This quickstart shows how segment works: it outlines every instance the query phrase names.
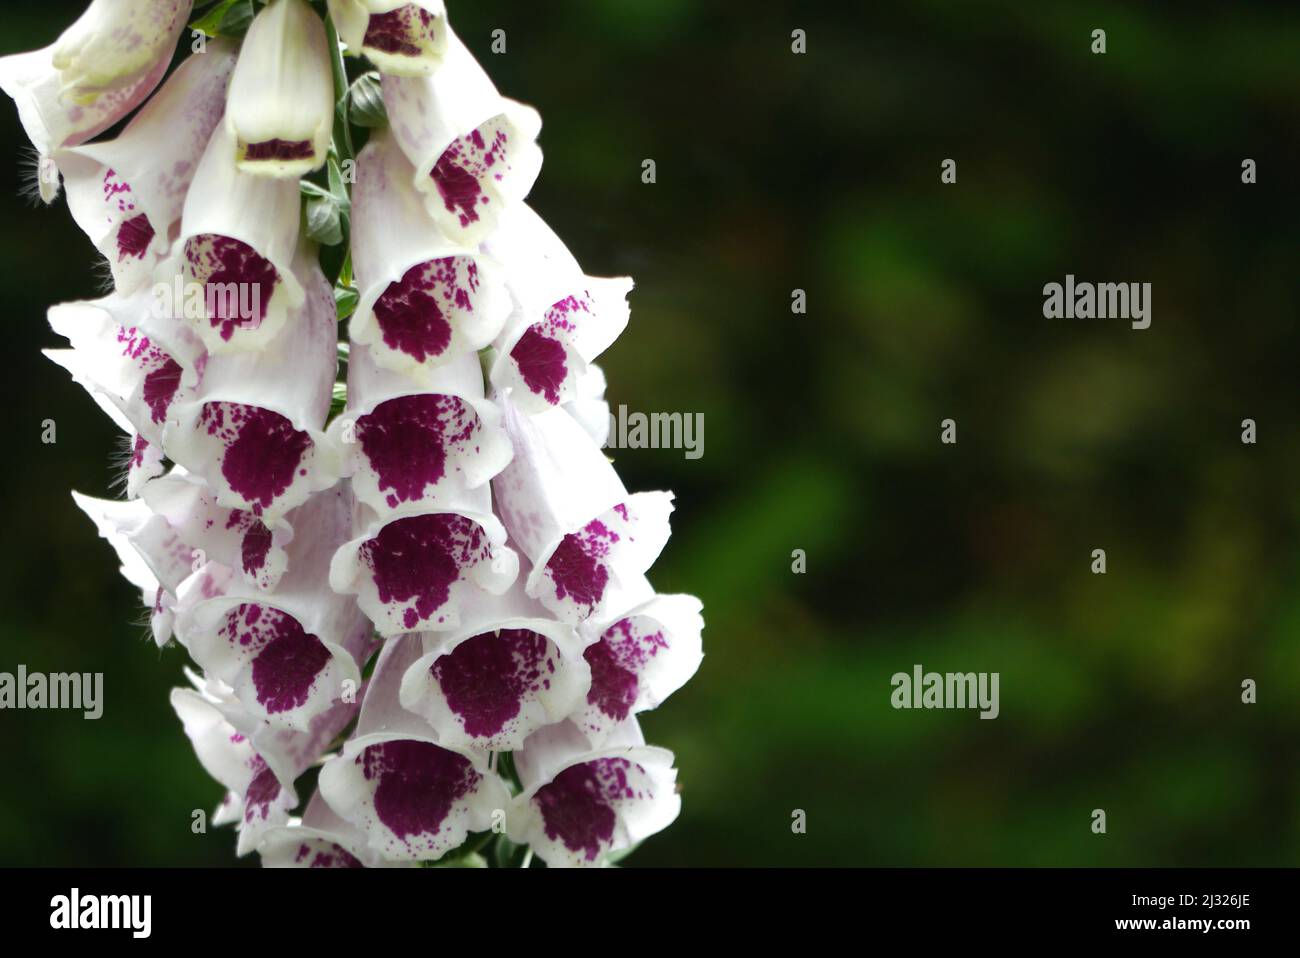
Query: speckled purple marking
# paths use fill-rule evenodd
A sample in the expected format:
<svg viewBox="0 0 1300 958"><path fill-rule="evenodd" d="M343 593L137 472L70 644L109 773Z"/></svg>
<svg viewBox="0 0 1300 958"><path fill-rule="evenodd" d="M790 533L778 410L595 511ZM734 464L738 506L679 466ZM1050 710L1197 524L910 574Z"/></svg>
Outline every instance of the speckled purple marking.
<svg viewBox="0 0 1300 958"><path fill-rule="evenodd" d="M247 789L244 799L244 820L250 822L258 818L264 821L269 817L271 805L281 794L281 784L270 768L266 766L265 761L260 756L255 759L255 767L259 768Z"/></svg>
<svg viewBox="0 0 1300 958"><path fill-rule="evenodd" d="M519 714L524 700L549 687L550 677L556 671L556 663L546 637L530 630L507 629L479 634L462 642L451 652L435 660L428 671L440 687L450 709L459 716L466 734L478 738L486 738L498 733Z"/></svg>
<svg viewBox="0 0 1300 958"><path fill-rule="evenodd" d="M455 804L465 799L479 784L481 776L464 756L429 743L407 740L396 740L368 747L354 760L361 766L365 780L376 782L373 800L375 813L379 820L400 838L418 835L438 833Z"/></svg>
<svg viewBox="0 0 1300 958"><path fill-rule="evenodd" d="M260 521L256 521L245 530L241 543L241 562L243 571L249 575L254 575L264 567L272 542L272 535L270 529Z"/></svg>
<svg viewBox="0 0 1300 958"><path fill-rule="evenodd" d="M130 257L140 259L144 257L155 236L155 231L146 214L140 213L120 223L117 234L117 246L119 262Z"/></svg>
<svg viewBox="0 0 1300 958"><path fill-rule="evenodd" d="M143 258L155 236L155 231L146 214L138 211L132 188L126 181L122 180L114 169L110 168L104 172L101 185L104 203L114 212L120 220L116 236L117 257L119 262L129 258Z"/></svg>
<svg viewBox="0 0 1300 958"><path fill-rule="evenodd" d="M609 554L610 546L619 540L619 536L598 519L590 522L578 532L566 535L545 566L553 581L556 598L561 599L569 597L580 606L585 606L589 615L602 600L609 578L609 572L603 560Z"/></svg>
<svg viewBox="0 0 1300 958"><path fill-rule="evenodd" d="M245 161L265 161L311 159L314 154L314 145L311 140L291 141L278 138L249 144L245 147L244 156Z"/></svg>
<svg viewBox="0 0 1300 958"><path fill-rule="evenodd" d="M436 40L435 24L437 20L432 13L414 4L407 4L391 11L370 14L362 46L392 55L417 57Z"/></svg>
<svg viewBox="0 0 1300 958"><path fill-rule="evenodd" d="M286 417L267 409L243 404L222 402L204 404L200 417L200 427L225 444L226 448L221 460L221 472L231 489L250 503L253 512L258 516L288 489L302 468L303 459L313 444L307 432L296 430Z"/></svg>
<svg viewBox="0 0 1300 958"><path fill-rule="evenodd" d="M600 640L586 649L583 654L591 669L592 683L586 700L612 719L622 720L630 714L639 693L639 676L651 658L668 646L662 631L651 631L639 628L634 618L624 618L607 629Z"/></svg>
<svg viewBox="0 0 1300 958"><path fill-rule="evenodd" d="M238 327L256 328L264 321L267 309L280 279L276 268L249 245L233 238L214 234L203 234L190 239L185 243L184 254L190 275L205 288L205 307L209 324L218 330L222 340L229 341Z"/></svg>
<svg viewBox="0 0 1300 958"><path fill-rule="evenodd" d="M141 397L149 409L151 421L156 424L162 423L180 385L182 369L174 359L134 328L118 327L117 340L122 349L123 355L133 361L143 375Z"/></svg>
<svg viewBox="0 0 1300 958"><path fill-rule="evenodd" d="M470 405L457 397L441 394L426 394L394 398L379 405L370 413L357 419L357 437L380 490L389 490L386 500L390 507L420 499L444 478L449 452L472 441L480 430L479 418Z"/></svg>
<svg viewBox="0 0 1300 958"><path fill-rule="evenodd" d="M617 818L613 806L615 802L652 796L647 792L633 788L628 774L633 768L644 774L644 769L624 758L608 757L574 765L564 770L535 794L533 801L541 812L546 837L562 842L570 851L581 854L589 861L594 861L612 842Z"/></svg>
<svg viewBox="0 0 1300 958"><path fill-rule="evenodd" d="M427 620L449 600L451 586L462 577L463 571L490 557L490 548L482 528L470 519L456 514L445 513L406 517L386 524L376 537L364 542L358 553L371 570L380 601L384 603L413 603L404 612L403 626L411 630L422 620Z"/></svg>
<svg viewBox="0 0 1300 958"><path fill-rule="evenodd" d="M561 343L545 335L540 324L535 324L527 328L509 354L529 390L535 394L544 396L549 405L557 405L561 401L560 391L568 374L565 349Z"/></svg>
<svg viewBox="0 0 1300 958"><path fill-rule="evenodd" d="M400 281L391 284L376 301L372 309L386 345L391 349L407 353L418 361L441 354L450 343L452 331L451 325L444 316L425 276L426 263L409 268Z"/></svg>
<svg viewBox="0 0 1300 958"><path fill-rule="evenodd" d="M509 170L509 141L508 126L504 116L496 116L467 135L457 139L442 153L430 174L448 212L455 213L461 226L466 227L480 219L479 208L490 203L490 197L482 187L490 179L501 181Z"/></svg>
<svg viewBox="0 0 1300 958"><path fill-rule="evenodd" d="M322 868L346 868L353 869L365 867L358 859L339 844L319 839L314 839L301 843L295 855L295 864L313 869Z"/></svg>
<svg viewBox="0 0 1300 958"><path fill-rule="evenodd" d="M253 603L243 603L228 614L218 634L253 656L252 677L258 701L270 715L302 707L308 700L318 677L329 663L330 652L316 636L306 633L297 619L277 609Z"/></svg>
<svg viewBox="0 0 1300 958"><path fill-rule="evenodd" d="M149 449L149 442L142 436L137 434L134 438L128 462L128 468L137 468L143 465L145 452Z"/></svg>

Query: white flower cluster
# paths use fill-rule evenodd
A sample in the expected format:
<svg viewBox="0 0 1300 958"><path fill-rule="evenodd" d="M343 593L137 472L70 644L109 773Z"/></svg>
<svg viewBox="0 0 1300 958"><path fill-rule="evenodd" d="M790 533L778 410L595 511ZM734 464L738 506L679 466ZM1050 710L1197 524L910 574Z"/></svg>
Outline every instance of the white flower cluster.
<svg viewBox="0 0 1300 958"><path fill-rule="evenodd" d="M631 279L587 277L562 242L523 201L541 168L538 113L501 95L449 25L441 0L329 0L326 21L304 0L274 0L261 6L241 39L210 36L161 83L191 9L189 0L99 0L50 48L0 59L0 85L14 100L40 160L42 197L53 202L61 179L72 215L110 265L115 288L107 297L53 306L48 319L71 348L47 350L122 428L131 443L125 501L73 497L119 554L123 574L142 591L157 644L180 643L197 666L171 699L203 767L228 791L216 819L237 822L239 854L259 850L266 865L367 866L439 860L478 833L529 846L549 865L600 864L669 824L679 812L672 753L645 745L636 719L684 684L701 664L701 604L691 596L655 594L645 575L669 538L670 492L629 493L601 451L608 420L602 373L592 362L626 327ZM376 66L387 124L376 124L353 166L343 50ZM302 203L323 194L343 213L343 265L337 285L325 276ZM298 819L300 777L319 765L318 789ZM340 302L351 308L347 343L339 344ZM115 139L91 140L136 111Z"/></svg>

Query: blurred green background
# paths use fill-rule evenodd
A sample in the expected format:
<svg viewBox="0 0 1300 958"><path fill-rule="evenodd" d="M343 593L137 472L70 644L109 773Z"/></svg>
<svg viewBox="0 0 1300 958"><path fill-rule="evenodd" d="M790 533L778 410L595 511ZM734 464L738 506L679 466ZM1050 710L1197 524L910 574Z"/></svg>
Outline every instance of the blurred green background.
<svg viewBox="0 0 1300 958"><path fill-rule="evenodd" d="M675 536L651 575L659 590L696 592L705 602L707 658L696 680L643 722L648 737L678 753L683 817L629 860L629 865L1277 865L1300 861L1300 598L1297 244L1300 10L1293 4L955 2L732 4L623 0L551 3L449 1L453 24L505 92L541 109L546 166L531 199L592 274L634 274L632 325L603 359L614 407L705 414L705 456L691 462L674 450L620 450L616 462L630 488L676 490ZM191 809L215 807L221 792L202 772L166 701L185 658L146 643L135 596L67 490L108 495L117 438L107 419L38 349L59 344L43 320L47 305L96 293L93 252L64 207L36 210L19 198L26 145L8 101L0 105L3 276L10 336L4 394L6 532L0 576L0 669L104 671L106 711L97 723L68 712L0 713L0 864L231 864L231 831L190 834ZM889 677L918 663L933 671L1000 671L1002 715L891 709ZM1152 282L1153 324L1042 318L1042 286L1069 273L1082 280ZM46 45L77 15L80 3L46 2L5 8L3 53ZM958 445L939 444L939 421L957 420ZM1107 549L1109 574L1089 574L1092 549ZM939 184L940 161L957 159L958 184ZM1242 158L1258 161L1258 185L1240 183ZM507 30L508 54L489 54L492 29ZM1243 678L1259 682L1259 704L1240 703ZM1095 27L1108 30L1108 54L1088 52ZM808 54L791 54L791 29L807 30ZM1091 834L1091 809L1107 810L1108 834ZM1258 421L1258 445L1239 442L1245 417ZM792 289L807 290L808 314L791 315ZM58 444L40 444L43 419L58 421ZM807 550L807 574L791 573L791 550ZM658 183L641 183L642 159L656 160ZM791 833L792 810L807 812L807 834Z"/></svg>

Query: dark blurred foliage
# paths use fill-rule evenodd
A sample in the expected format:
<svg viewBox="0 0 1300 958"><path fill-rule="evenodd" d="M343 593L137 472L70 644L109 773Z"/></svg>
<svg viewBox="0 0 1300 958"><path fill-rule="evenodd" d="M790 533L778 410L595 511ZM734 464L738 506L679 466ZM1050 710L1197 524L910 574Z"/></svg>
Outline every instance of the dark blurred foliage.
<svg viewBox="0 0 1300 958"><path fill-rule="evenodd" d="M450 3L453 23L505 92L539 106L547 161L531 200L593 274L634 274L632 325L602 361L615 407L705 413L705 457L658 449L615 453L629 488L676 490L675 536L652 575L659 590L696 592L705 600L707 659L696 680L643 722L649 738L678 753L684 815L629 864L973 864L1096 865L1295 864L1300 847L1297 758L1300 717L1300 604L1297 247L1300 10L1294 4L1110 3L701 4L685 0ZM133 594L67 490L106 494L114 428L39 348L59 345L42 318L49 303L93 294L92 251L62 206L36 210L18 200L22 135L6 102L2 256L10 342L4 397L7 468L0 669L105 671L107 710L97 723L69 713L1 713L0 863L211 864L232 861L232 834L190 835L190 810L219 800L166 704L184 657L146 644ZM917 663L938 671L1000 671L1002 717L891 709L889 677ZM1153 324L1042 318L1042 286L1069 273L1083 280L1152 282ZM46 44L76 15L77 3L6 6L4 51ZM1089 574L1091 549L1107 549L1109 574ZM939 421L957 420L959 444L940 445ZM1240 682L1258 680L1259 705L1240 704ZM958 160L958 184L939 184L943 158ZM1094 27L1108 30L1107 55L1088 52ZM1240 183L1242 158L1258 161L1259 184ZM490 54L490 30L507 30L508 54ZM1259 422L1258 445L1239 442L1244 417ZM791 29L807 30L808 54L791 54ZM1089 814L1106 809L1109 834L1092 835ZM58 421L57 445L39 443L44 418ZM791 315L793 288L807 290L808 314ZM791 574L791 550L807 550L808 573ZM792 809L807 811L807 835L791 834ZM658 183L641 183L642 159L656 160Z"/></svg>

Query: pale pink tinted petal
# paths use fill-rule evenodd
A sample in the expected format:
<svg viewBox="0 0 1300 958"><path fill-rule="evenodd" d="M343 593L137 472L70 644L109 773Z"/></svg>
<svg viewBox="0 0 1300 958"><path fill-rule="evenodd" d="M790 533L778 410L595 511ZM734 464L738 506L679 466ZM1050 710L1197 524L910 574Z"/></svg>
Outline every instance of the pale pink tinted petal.
<svg viewBox="0 0 1300 958"><path fill-rule="evenodd" d="M341 868L380 867L385 863L367 844L364 833L335 814L317 790L308 804L301 821L266 831L259 849L263 867L318 868Z"/></svg>
<svg viewBox="0 0 1300 958"><path fill-rule="evenodd" d="M70 340L71 350L45 350L46 356L70 371L74 379L95 397L110 402L130 426L130 431L141 435L152 444L160 445L167 422L174 420L177 401L193 394L203 366L202 345L189 330L151 309L152 298L145 289L125 296L115 293L99 300L59 304L49 308L48 317L52 330Z"/></svg>
<svg viewBox="0 0 1300 958"><path fill-rule="evenodd" d="M350 524L351 499L340 489L319 494L293 518L294 537L288 548L288 570L274 593L265 594L243 580L231 577L220 595L192 599L183 592L175 631L197 662L207 671L231 685L248 712L276 727L307 731L316 717L355 696L360 687L360 666L369 650L371 630L351 599L323 590L329 558Z"/></svg>
<svg viewBox="0 0 1300 958"><path fill-rule="evenodd" d="M72 215L110 265L117 289L129 291L148 281L159 258L167 252L179 226L183 204L204 149L222 114L227 86L234 63L234 47L224 41L211 40L205 52L188 58L116 139L71 148L57 155Z"/></svg>
<svg viewBox="0 0 1300 958"><path fill-rule="evenodd" d="M620 580L644 574L668 540L672 495L664 492L627 494L615 471L583 428L563 410L555 409L530 417L521 415L508 396L503 399L504 422L515 451L513 462L492 482L497 505L512 541L519 546L533 565L527 591L563 621L574 623L590 618L603 619Z"/></svg>
<svg viewBox="0 0 1300 958"><path fill-rule="evenodd" d="M163 76L191 9L191 0L140 0L126 5L108 0L94 0L84 14L56 43L41 50L0 58L0 88L14 99L26 134L40 153L47 155L58 148L84 142L116 123L149 96ZM110 72L112 78L91 80L90 73Z"/></svg>
<svg viewBox="0 0 1300 958"><path fill-rule="evenodd" d="M292 526L284 519L269 525L251 512L224 507L218 504L215 494L202 480L178 467L168 475L146 485L142 491L142 499L157 513L164 516L185 542L203 553L202 561L213 560L233 569L264 592L273 589L287 568L288 558L285 547L293 536Z"/></svg>
<svg viewBox="0 0 1300 958"><path fill-rule="evenodd" d="M626 298L633 285L629 277L607 279L587 276L554 232L526 204L517 204L503 214L500 226L484 246L503 266L515 308L496 344L497 360L492 369L492 382L497 389L512 388L512 399L524 409L534 412L569 402L579 396L579 383L587 372L588 364L613 343L628 323L629 310Z"/></svg>

